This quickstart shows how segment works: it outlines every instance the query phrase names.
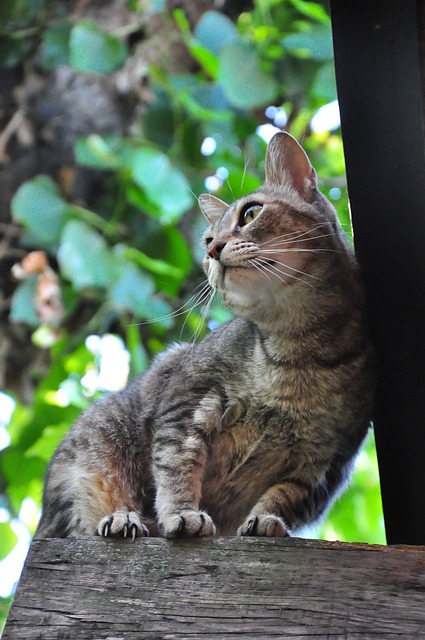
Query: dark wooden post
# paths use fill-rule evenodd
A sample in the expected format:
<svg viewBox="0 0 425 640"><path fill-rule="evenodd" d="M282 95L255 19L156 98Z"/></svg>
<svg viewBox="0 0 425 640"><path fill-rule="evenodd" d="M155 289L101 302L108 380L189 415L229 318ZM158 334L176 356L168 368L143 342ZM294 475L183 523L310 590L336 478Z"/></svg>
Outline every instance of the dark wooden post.
<svg viewBox="0 0 425 640"><path fill-rule="evenodd" d="M356 249L363 269L378 361L378 389L375 422L387 537L389 543L425 544L425 195L425 162L417 20L417 3L413 0L360 0L353 2L333 0L331 6L337 83Z"/></svg>

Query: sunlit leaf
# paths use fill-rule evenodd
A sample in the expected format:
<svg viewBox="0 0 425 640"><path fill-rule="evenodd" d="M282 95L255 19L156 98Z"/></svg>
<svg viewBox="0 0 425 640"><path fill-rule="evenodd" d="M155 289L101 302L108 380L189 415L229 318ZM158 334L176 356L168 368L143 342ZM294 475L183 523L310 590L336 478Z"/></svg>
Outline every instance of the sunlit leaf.
<svg viewBox="0 0 425 640"><path fill-rule="evenodd" d="M144 372L148 368L149 360L146 351L141 341L140 330L139 326L133 324L129 324L126 329L126 344L131 356L131 370L130 374L132 378Z"/></svg>
<svg viewBox="0 0 425 640"><path fill-rule="evenodd" d="M120 158L115 149L113 142L98 134L92 134L84 138L78 139L75 145L75 153L78 164L99 169L113 169L120 166Z"/></svg>
<svg viewBox="0 0 425 640"><path fill-rule="evenodd" d="M37 281L37 276L32 276L27 278L18 285L13 294L11 303L10 318L13 322L19 323L20 322L32 326L38 326L40 322L36 313L35 304Z"/></svg>
<svg viewBox="0 0 425 640"><path fill-rule="evenodd" d="M304 0L290 0L292 5L301 13L307 17L311 18L325 24L329 24L330 18L325 9L322 5L315 2L311 2Z"/></svg>
<svg viewBox="0 0 425 640"><path fill-rule="evenodd" d="M61 441L69 429L71 425L67 423L46 427L38 440L27 450L26 455L30 457L34 456L49 461Z"/></svg>
<svg viewBox="0 0 425 640"><path fill-rule="evenodd" d="M261 186L262 182L259 177L241 169L242 170L232 170L229 175L223 188L223 191L228 191L224 197L226 201L230 199L241 197L248 194L257 189Z"/></svg>
<svg viewBox="0 0 425 640"><path fill-rule="evenodd" d="M206 11L201 17L196 26L194 32L194 36L199 43L206 49L218 56L225 44L238 38L238 33L234 23L228 17L217 11Z"/></svg>
<svg viewBox="0 0 425 640"><path fill-rule="evenodd" d="M1 467L2 473L9 484L15 487L26 487L33 478L39 478L43 477L45 471L46 465L45 461L38 457L29 457L23 460L21 451L12 449L8 449L2 453Z"/></svg>
<svg viewBox="0 0 425 640"><path fill-rule="evenodd" d="M148 198L160 209L163 220L169 223L177 219L193 205L193 198L188 181L182 173L172 165L167 156L162 152L149 148L142 148L132 153L129 163L133 178L136 184L143 188Z"/></svg>
<svg viewBox="0 0 425 640"><path fill-rule="evenodd" d="M126 58L127 50L124 44L115 37L109 34L102 33L92 21L83 21L75 25L72 29L70 37L70 61L72 66L79 71L86 72L109 73L119 68L124 62Z"/></svg>
<svg viewBox="0 0 425 640"><path fill-rule="evenodd" d="M0 549L0 560L4 559L13 549L17 542L18 538L16 534L11 527L9 522L0 522L0 538L1 542Z"/></svg>
<svg viewBox="0 0 425 640"><path fill-rule="evenodd" d="M197 118L208 121L228 121L230 117L229 107L229 103L224 94L221 86L213 83L200 82L196 77L183 74L176 77L171 80L171 85L175 92L176 97L183 106L188 110L190 114Z"/></svg>
<svg viewBox="0 0 425 640"><path fill-rule="evenodd" d="M151 256L161 258L169 264L177 267L181 272L182 276L179 281L174 277L170 277L165 274L157 276L156 282L157 290L165 292L171 295L176 295L180 288L181 284L191 268L192 264L192 256L187 241L180 231L173 225L168 225L151 234L147 243L146 248Z"/></svg>
<svg viewBox="0 0 425 640"><path fill-rule="evenodd" d="M123 245L117 245L114 249L114 255L121 258L130 260L137 264L144 269L145 269L159 275L164 275L179 279L181 280L185 273L180 269L171 265L163 260L154 259L137 249Z"/></svg>
<svg viewBox="0 0 425 640"><path fill-rule="evenodd" d="M109 300L115 307L132 312L138 318L146 318L146 310L149 306L151 297L154 293L155 287L153 279L132 263L123 261L119 267L119 274L109 288L108 293Z"/></svg>
<svg viewBox="0 0 425 640"><path fill-rule="evenodd" d="M333 60L333 49L331 29L330 25L320 24L313 27L307 31L299 33L292 34L283 39L283 43L286 49L294 53L305 57L312 58L318 61Z"/></svg>
<svg viewBox="0 0 425 640"><path fill-rule="evenodd" d="M237 41L225 44L220 55L220 61L219 80L225 95L231 104L235 107L243 109L250 109L272 103L278 92L278 86L273 76L262 69L256 50L241 42Z"/></svg>
<svg viewBox="0 0 425 640"><path fill-rule="evenodd" d="M217 76L219 68L219 62L217 57L213 54L206 48L194 41L189 45L189 50L191 54L194 58L208 74L211 78L215 80Z"/></svg>
<svg viewBox="0 0 425 640"><path fill-rule="evenodd" d="M171 79L170 84L178 100L187 110L192 116L208 122L225 122L231 119L231 115L229 102L224 94L222 86L214 83L206 83L191 75L182 74Z"/></svg>
<svg viewBox="0 0 425 640"><path fill-rule="evenodd" d="M57 245L63 227L68 217L68 205L61 195L57 186L49 176L40 175L31 180L24 183L17 191L11 203L12 215L15 221L20 222L29 232L28 242L30 238L38 248L52 249Z"/></svg>
<svg viewBox="0 0 425 640"><path fill-rule="evenodd" d="M329 62L321 67L318 72L313 85L313 92L318 96L330 102L337 99L337 91L336 86L335 71L333 62Z"/></svg>
<svg viewBox="0 0 425 640"><path fill-rule="evenodd" d="M113 276L115 265L111 252L104 238L85 223L77 220L72 220L64 227L58 252L58 258L62 275L71 281L75 288L80 289L94 287L106 288Z"/></svg>

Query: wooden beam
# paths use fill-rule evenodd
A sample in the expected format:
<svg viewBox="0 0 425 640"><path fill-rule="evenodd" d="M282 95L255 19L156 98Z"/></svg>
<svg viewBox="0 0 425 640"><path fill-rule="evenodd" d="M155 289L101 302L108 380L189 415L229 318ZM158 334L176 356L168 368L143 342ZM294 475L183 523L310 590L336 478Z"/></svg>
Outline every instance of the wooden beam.
<svg viewBox="0 0 425 640"><path fill-rule="evenodd" d="M337 81L348 182L356 249L363 269L378 364L378 386L375 426L388 543L425 544L425 180L425 161L417 23L417 4L415 0L359 0L355 2L331 0L331 9Z"/></svg>
<svg viewBox="0 0 425 640"><path fill-rule="evenodd" d="M171 542L161 538L139 539L133 544L103 540L95 537L83 539L54 539L36 540L32 544L3 635L3 640L111 640L213 638L328 638L409 639L423 637L425 632L425 612L423 596L425 585L425 550L416 548L394 549L386 547L289 539L225 538Z"/></svg>

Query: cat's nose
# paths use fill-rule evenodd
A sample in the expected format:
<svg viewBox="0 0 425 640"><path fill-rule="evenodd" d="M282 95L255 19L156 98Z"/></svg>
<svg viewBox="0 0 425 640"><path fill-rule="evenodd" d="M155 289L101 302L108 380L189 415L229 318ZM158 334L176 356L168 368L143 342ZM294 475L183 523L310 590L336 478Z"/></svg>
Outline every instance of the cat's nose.
<svg viewBox="0 0 425 640"><path fill-rule="evenodd" d="M220 255L223 249L226 245L226 242L225 242L218 240L214 242L213 243L207 252L210 257L215 259L216 260L220 260Z"/></svg>

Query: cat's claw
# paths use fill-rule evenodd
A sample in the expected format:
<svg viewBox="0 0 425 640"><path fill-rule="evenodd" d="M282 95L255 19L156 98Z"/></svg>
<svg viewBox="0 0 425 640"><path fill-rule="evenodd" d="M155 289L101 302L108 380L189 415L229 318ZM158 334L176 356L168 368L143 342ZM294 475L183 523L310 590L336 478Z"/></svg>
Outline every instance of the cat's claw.
<svg viewBox="0 0 425 640"><path fill-rule="evenodd" d="M133 511L129 512L125 510L117 510L114 514L104 517L99 521L96 532L99 535L105 538L110 537L114 537L131 538L131 541L134 541L136 537L145 537L149 536L149 532L147 528L142 522L139 515Z"/></svg>
<svg viewBox="0 0 425 640"><path fill-rule="evenodd" d="M205 512L194 510L186 510L179 513L171 514L162 518L159 524L159 528L161 535L168 538L189 537L207 537L215 535L216 529L211 517Z"/></svg>
<svg viewBox="0 0 425 640"><path fill-rule="evenodd" d="M239 536L277 537L287 537L290 535L282 519L276 516L270 514L257 516L258 515L250 515L236 533Z"/></svg>

